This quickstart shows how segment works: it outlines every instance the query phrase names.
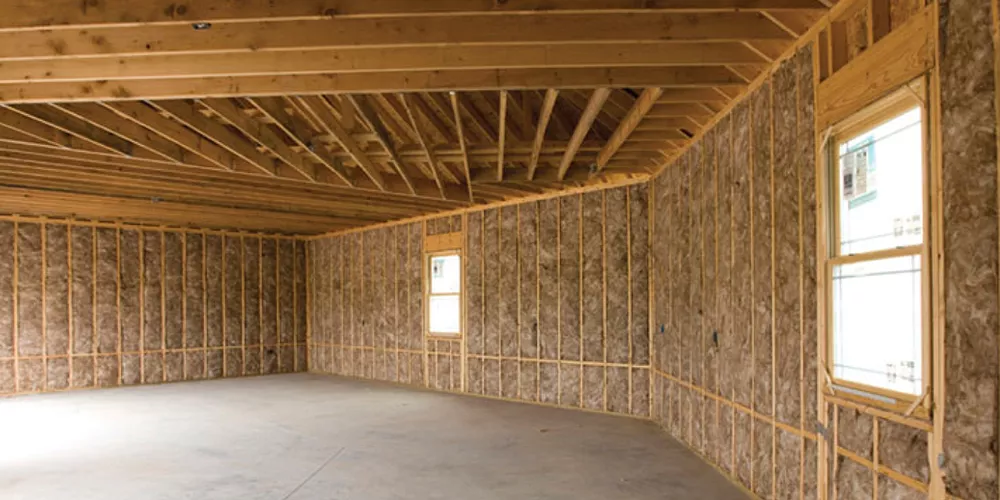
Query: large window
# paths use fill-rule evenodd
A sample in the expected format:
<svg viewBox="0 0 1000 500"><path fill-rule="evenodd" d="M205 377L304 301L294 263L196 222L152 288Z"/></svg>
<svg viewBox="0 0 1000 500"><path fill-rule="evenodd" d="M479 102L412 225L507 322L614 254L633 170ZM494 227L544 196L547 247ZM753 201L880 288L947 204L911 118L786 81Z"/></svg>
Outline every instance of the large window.
<svg viewBox="0 0 1000 500"><path fill-rule="evenodd" d="M925 111L918 96L918 90L911 86L893 95L834 129L830 145L831 248L827 263L829 318L828 366L835 389L892 404L905 404L921 397L929 384L928 252L927 209L927 159L925 139Z"/></svg>
<svg viewBox="0 0 1000 500"><path fill-rule="evenodd" d="M462 272L461 255L458 250L429 253L427 257L428 298L427 302L428 312L427 318L428 334L432 336L457 336L462 334L462 305L461 294Z"/></svg>

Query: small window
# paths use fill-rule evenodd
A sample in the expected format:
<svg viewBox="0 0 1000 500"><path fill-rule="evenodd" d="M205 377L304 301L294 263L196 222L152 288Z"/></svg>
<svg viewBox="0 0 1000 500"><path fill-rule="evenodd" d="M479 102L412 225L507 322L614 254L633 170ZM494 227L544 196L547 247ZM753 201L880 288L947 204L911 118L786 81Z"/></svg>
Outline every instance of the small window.
<svg viewBox="0 0 1000 500"><path fill-rule="evenodd" d="M927 250L929 246L927 226L927 161L923 107L912 88L906 88L851 119L849 124L834 128L831 143L831 235L830 256L827 260L829 305L829 368L833 385L847 393L875 399L891 405L905 404L922 396L929 385L929 341Z"/></svg>
<svg viewBox="0 0 1000 500"><path fill-rule="evenodd" d="M462 269L460 253L456 251L429 253L427 262L428 268L428 334L432 336L457 336L462 334L461 295Z"/></svg>

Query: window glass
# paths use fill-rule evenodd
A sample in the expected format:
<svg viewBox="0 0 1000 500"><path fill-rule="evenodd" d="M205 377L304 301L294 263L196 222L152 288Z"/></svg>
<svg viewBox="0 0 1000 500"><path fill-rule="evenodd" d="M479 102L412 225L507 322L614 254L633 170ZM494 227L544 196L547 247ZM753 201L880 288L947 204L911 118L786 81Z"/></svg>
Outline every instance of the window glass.
<svg viewBox="0 0 1000 500"><path fill-rule="evenodd" d="M458 255L431 256L430 270L431 288L431 294L448 293L459 293L460 289L461 276L460 259Z"/></svg>
<svg viewBox="0 0 1000 500"><path fill-rule="evenodd" d="M457 295L430 296L430 312L429 331L432 333L449 333L456 334L461 333L460 322L460 297Z"/></svg>
<svg viewBox="0 0 1000 500"><path fill-rule="evenodd" d="M918 396L923 392L921 278L921 264L919 255L906 256L841 265L833 268L833 376L838 379L882 388Z"/></svg>
<svg viewBox="0 0 1000 500"><path fill-rule="evenodd" d="M839 192L840 254L847 255L921 244L923 240L923 157L921 108L915 107L882 124L855 136L840 145L838 152L839 174L837 181Z"/></svg>

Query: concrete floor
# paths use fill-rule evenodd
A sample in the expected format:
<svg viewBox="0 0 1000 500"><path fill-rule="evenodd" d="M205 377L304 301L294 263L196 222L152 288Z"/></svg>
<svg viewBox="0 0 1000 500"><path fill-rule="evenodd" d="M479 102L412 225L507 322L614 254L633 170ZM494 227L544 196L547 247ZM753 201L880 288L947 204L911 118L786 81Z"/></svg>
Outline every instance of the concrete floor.
<svg viewBox="0 0 1000 500"><path fill-rule="evenodd" d="M718 473L660 431L654 424L632 419L438 393L316 375L296 374L30 396L0 401L0 497L7 499L131 499L230 499L295 500L318 499L647 499L741 499L748 498Z"/></svg>

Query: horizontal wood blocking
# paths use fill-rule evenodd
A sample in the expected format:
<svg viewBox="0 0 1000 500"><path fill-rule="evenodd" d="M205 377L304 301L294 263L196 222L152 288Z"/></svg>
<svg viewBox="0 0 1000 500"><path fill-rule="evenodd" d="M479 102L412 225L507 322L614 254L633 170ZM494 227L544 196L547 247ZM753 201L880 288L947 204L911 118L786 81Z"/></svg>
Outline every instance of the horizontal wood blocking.
<svg viewBox="0 0 1000 500"><path fill-rule="evenodd" d="M821 129L836 123L888 93L918 77L934 66L934 40L935 20L932 6L928 6L904 24L884 37L881 41L839 69L817 87L817 122Z"/></svg>

